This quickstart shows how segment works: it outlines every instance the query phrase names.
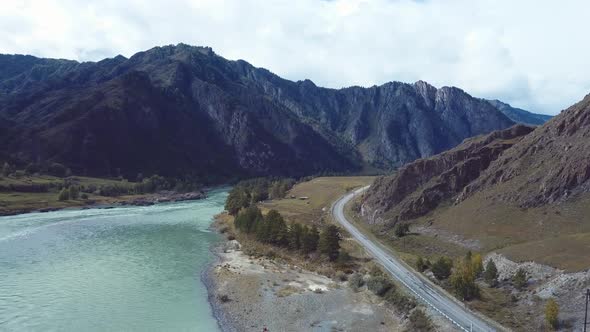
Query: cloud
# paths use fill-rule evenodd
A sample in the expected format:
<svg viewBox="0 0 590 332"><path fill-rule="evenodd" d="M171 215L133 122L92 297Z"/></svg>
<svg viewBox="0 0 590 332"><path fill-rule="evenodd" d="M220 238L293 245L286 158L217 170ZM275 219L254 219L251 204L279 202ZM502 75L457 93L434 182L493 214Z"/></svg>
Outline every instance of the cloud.
<svg viewBox="0 0 590 332"><path fill-rule="evenodd" d="M354 85L368 86L394 80L410 82L423 79L437 86L455 85L478 97L497 98L517 106L539 112L554 114L590 93L590 45L587 41L585 13L590 12L590 2L581 0L562 2L549 1L467 0L333 0L329 1L309 0L153 0L147 1L85 0L24 0L5 3L0 14L0 52L33 54L38 56L69 58L83 61L96 60L121 54L128 56L157 45L183 43L210 46L219 54L229 59L243 59L293 80L310 79L319 85L337 88Z"/></svg>

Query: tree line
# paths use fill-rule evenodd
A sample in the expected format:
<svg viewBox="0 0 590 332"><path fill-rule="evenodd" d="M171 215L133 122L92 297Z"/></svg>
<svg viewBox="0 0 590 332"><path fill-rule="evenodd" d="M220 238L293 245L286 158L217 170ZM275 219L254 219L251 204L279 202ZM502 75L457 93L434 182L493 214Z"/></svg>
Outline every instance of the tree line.
<svg viewBox="0 0 590 332"><path fill-rule="evenodd" d="M318 251L328 257L330 261L336 261L342 254L340 248L341 237L339 228L334 225L328 225L320 232L316 226L311 227L297 223L292 223L288 225L281 214L275 210L270 210L265 216L255 204L240 210L235 217L234 224L237 230L243 233L254 235L257 241L277 246L299 251L306 254Z"/></svg>
<svg viewBox="0 0 590 332"><path fill-rule="evenodd" d="M231 215L235 216L242 208L246 208L258 202L268 199L276 199L283 198L295 183L295 180L290 178L253 178L255 179L243 180L236 184L229 193L228 197L225 204L225 208Z"/></svg>

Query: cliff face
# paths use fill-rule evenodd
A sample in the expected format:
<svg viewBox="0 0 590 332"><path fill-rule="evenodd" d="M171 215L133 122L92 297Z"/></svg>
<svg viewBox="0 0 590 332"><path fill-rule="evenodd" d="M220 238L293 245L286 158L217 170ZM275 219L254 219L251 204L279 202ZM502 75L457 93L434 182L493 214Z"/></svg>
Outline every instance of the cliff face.
<svg viewBox="0 0 590 332"><path fill-rule="evenodd" d="M135 176L138 172L170 175L191 174L224 178L229 176L277 174L294 176L329 171L342 172L356 170L367 164L382 169L394 169L418 158L427 157L455 146L467 137L509 127L514 123L486 101L471 97L460 89L445 87L438 90L424 82L409 84L394 82L368 88L329 89L318 87L310 81L291 82L243 61L229 61L215 54L210 48L181 45L158 47L137 54L128 59L121 56L97 62L80 63L66 60L42 59L29 56L0 55L0 157L22 163L45 161L62 162L80 174Z"/></svg>
<svg viewBox="0 0 590 332"><path fill-rule="evenodd" d="M398 221L412 219L424 215L437 208L439 204L456 196L467 186L489 167L492 162L534 129L523 125L517 125L511 128L467 140L455 148L430 158L417 160L399 169L393 175L378 178L365 196L363 203L363 213L371 223L388 221L394 223ZM383 215L389 216L389 220L378 220Z"/></svg>
<svg viewBox="0 0 590 332"><path fill-rule="evenodd" d="M577 194L590 192L590 94L581 101L567 109L525 138L495 161L482 176L465 188L459 198L459 202L479 191L488 191L493 188L500 188L499 193L489 194L493 198L507 202L514 203L521 207L532 207L552 203L564 201Z"/></svg>
<svg viewBox="0 0 590 332"><path fill-rule="evenodd" d="M364 214L368 221L374 223L394 223L401 220L410 220L434 211L441 203L459 205L477 193L488 202L493 201L523 209L563 202L578 195L590 192L590 146L588 142L590 135L590 95L541 126L535 129L521 125L480 137L469 139L455 148L430 158L417 160L401 168L390 176L379 178L366 194L362 205ZM485 220L491 211L481 210L478 219Z"/></svg>

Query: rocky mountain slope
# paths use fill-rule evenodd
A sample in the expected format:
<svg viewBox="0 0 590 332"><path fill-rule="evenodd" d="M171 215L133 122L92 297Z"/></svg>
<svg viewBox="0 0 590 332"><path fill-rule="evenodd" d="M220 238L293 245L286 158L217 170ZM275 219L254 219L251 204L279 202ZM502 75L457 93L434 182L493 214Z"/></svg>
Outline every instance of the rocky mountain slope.
<svg viewBox="0 0 590 332"><path fill-rule="evenodd" d="M508 117L515 122L524 124L529 125L541 125L543 124L552 118L552 116L541 114L532 113L522 109L513 107L511 105L502 102L498 100L488 100L488 102L498 109Z"/></svg>
<svg viewBox="0 0 590 332"><path fill-rule="evenodd" d="M79 62L0 54L0 159L22 164L47 161L63 163L79 174L98 175L122 175L133 179L137 173L170 175L189 174L216 178L273 174L294 176L328 171L337 172L354 171L368 165L382 169L394 169L418 158L427 157L455 146L468 137L510 127L514 123L488 102L470 96L459 88L447 87L437 89L424 82L409 84L394 82L368 88L355 87L336 89L319 88L309 80L294 82L283 79L262 68L257 68L242 60L230 61L218 56L211 49L180 44L175 46L157 47L127 58L121 56L96 62Z"/></svg>
<svg viewBox="0 0 590 332"><path fill-rule="evenodd" d="M363 202L364 213L370 222L379 221L385 223L413 219L434 211L442 203L458 205L476 194L488 201L498 202L523 209L562 202L590 191L590 153L588 142L590 135L590 95L541 126L535 129L521 125L480 137L467 140L456 148L427 159L420 159L401 168L390 176L380 177L366 195ZM485 220L487 211L481 211L477 218Z"/></svg>
<svg viewBox="0 0 590 332"><path fill-rule="evenodd" d="M517 125L508 129L493 132L487 135L468 139L458 146L450 150L429 158L417 160L402 167L392 175L378 178L366 194L363 204L364 213L372 224L379 221L375 218L386 214L392 218L389 222L396 222L415 218L424 215L433 210L442 202L451 198L462 192L464 188L479 177L481 173L485 171L495 159L532 131L534 128L521 125Z"/></svg>

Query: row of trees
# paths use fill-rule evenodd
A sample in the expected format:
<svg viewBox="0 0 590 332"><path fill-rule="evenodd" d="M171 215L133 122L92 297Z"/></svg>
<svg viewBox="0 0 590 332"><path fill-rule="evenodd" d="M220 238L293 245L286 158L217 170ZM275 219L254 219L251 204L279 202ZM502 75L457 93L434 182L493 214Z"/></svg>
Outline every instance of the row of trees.
<svg viewBox="0 0 590 332"><path fill-rule="evenodd" d="M296 223L288 225L280 213L275 210L270 210L264 217L258 206L252 205L239 211L234 220L235 227L239 231L248 234L253 234L258 241L281 247L289 248L293 250L299 250L305 253L309 253L317 251L327 256L331 261L335 261L340 256L340 233L338 227L331 225L328 226L320 233L316 226L310 227Z"/></svg>
<svg viewBox="0 0 590 332"><path fill-rule="evenodd" d="M11 164L5 161L2 166L1 171L2 176L6 177L11 176L30 175L38 173L51 175L59 177L65 177L71 175L71 170L63 165L59 163L29 163L25 168L18 172L16 165ZM21 174L16 173L21 172Z"/></svg>
<svg viewBox="0 0 590 332"><path fill-rule="evenodd" d="M258 202L268 199L274 199L283 198L287 192L295 184L295 180L288 178L256 178L254 179L244 180L235 185L230 192L226 201L225 208L230 214L235 216L242 208L246 208Z"/></svg>

